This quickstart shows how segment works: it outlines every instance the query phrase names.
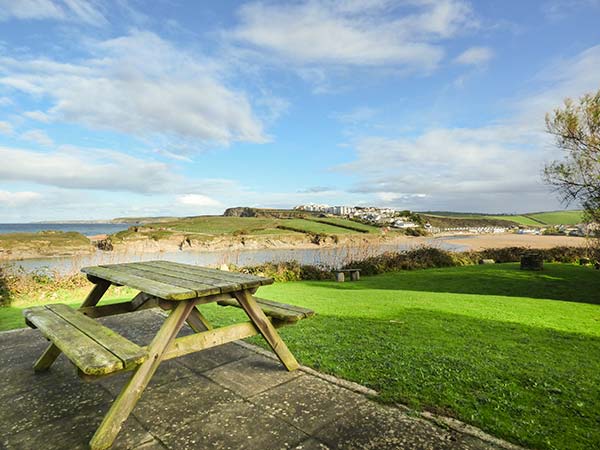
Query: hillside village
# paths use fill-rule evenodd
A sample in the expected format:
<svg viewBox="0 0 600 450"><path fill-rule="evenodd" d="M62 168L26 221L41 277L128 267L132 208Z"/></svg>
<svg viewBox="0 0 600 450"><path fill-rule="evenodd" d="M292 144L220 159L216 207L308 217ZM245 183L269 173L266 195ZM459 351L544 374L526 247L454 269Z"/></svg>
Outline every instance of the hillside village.
<svg viewBox="0 0 600 450"><path fill-rule="evenodd" d="M487 234L506 233L510 232L519 234L587 236L598 232L598 226L586 223L549 225L544 224L534 225L519 224L511 221L509 216L504 219L494 221L485 219L477 219L473 220L463 219L462 222L489 222L491 223L462 224L460 219L452 217L439 217L403 210L398 210L391 208L382 208L370 206L333 206L310 203L312 204L297 205L292 209L299 211L344 217L350 219L383 227L408 230L416 230L420 229L433 234L450 232L455 233L466 233Z"/></svg>

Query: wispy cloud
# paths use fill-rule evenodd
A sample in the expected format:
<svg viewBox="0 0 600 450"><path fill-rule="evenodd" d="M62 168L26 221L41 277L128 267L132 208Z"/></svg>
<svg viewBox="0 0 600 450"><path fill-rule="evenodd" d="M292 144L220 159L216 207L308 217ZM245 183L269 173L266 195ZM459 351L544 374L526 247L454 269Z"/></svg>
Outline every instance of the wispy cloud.
<svg viewBox="0 0 600 450"><path fill-rule="evenodd" d="M33 182L38 184L71 189L89 189L107 191L126 191L140 193L159 192L177 182L179 177L166 164L150 160L144 160L120 153L108 150L65 147L53 152L43 152L7 147L0 147L0 158L3 162L0 166L0 178L4 181L16 181Z"/></svg>
<svg viewBox="0 0 600 450"><path fill-rule="evenodd" d="M104 25L108 22L105 17L95 2L83 0L0 0L0 21L9 19L32 20L47 20L70 21L81 22L89 25L100 26Z"/></svg>
<svg viewBox="0 0 600 450"><path fill-rule="evenodd" d="M40 193L28 191L21 191L15 192L0 190L0 206L17 207L21 207L28 204L32 203L42 198L42 196Z"/></svg>
<svg viewBox="0 0 600 450"><path fill-rule="evenodd" d="M0 134L9 135L13 134L14 131L12 125L8 122L4 121L0 121Z"/></svg>
<svg viewBox="0 0 600 450"><path fill-rule="evenodd" d="M53 145L54 141L49 137L45 131L39 129L30 130L25 132L20 135L20 138L24 140L36 143L43 146L49 147Z"/></svg>
<svg viewBox="0 0 600 450"><path fill-rule="evenodd" d="M440 41L451 37L468 28L477 26L477 22L469 5L462 0L417 1L400 3L382 0L362 2L340 2L312 1L285 4L263 3L252 3L244 5L238 12L239 23L234 29L226 31L229 39L276 58L280 61L301 65L396 66L411 70L428 71L436 67L445 53Z"/></svg>
<svg viewBox="0 0 600 450"><path fill-rule="evenodd" d="M494 54L490 48L486 47L471 47L463 52L455 58L455 62L465 65L482 66L486 64L493 58Z"/></svg>
<svg viewBox="0 0 600 450"><path fill-rule="evenodd" d="M23 59L1 58L0 83L33 96L45 96L54 103L49 110L28 115L32 118L73 122L95 129L108 129L146 138L159 137L178 140L226 145L236 141L263 142L267 140L261 121L257 118L245 93L230 88L223 82L213 61L180 49L153 33L134 31L130 35L101 42L93 42L88 45L89 58L78 62L66 63L45 59Z"/></svg>

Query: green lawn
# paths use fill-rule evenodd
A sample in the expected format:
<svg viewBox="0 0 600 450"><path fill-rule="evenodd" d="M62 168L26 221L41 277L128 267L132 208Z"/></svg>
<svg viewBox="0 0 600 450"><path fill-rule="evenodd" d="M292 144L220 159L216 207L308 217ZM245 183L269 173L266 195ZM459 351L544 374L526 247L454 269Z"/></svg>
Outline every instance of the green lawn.
<svg viewBox="0 0 600 450"><path fill-rule="evenodd" d="M339 225L343 227L347 227L373 234L381 234L381 228L376 226L361 223L356 221L343 218L331 217L325 218L318 218L314 219L315 221Z"/></svg>
<svg viewBox="0 0 600 450"><path fill-rule="evenodd" d="M295 326L282 329L281 333L295 355L306 365L368 386L380 392L381 401L403 403L457 417L505 439L531 447L557 449L588 449L600 446L600 273L589 268L548 263L543 273L520 271L515 263L490 266L474 266L393 273L365 278L358 283L310 282L283 283L261 288L260 296L313 308L319 315ZM240 310L211 306L205 309L211 320L222 324L240 316ZM262 344L260 339L254 338L253 342Z"/></svg>
<svg viewBox="0 0 600 450"><path fill-rule="evenodd" d="M313 308L318 315L280 331L292 351L304 365L363 384L380 392L379 400L386 402L399 402L453 416L479 427L492 434L529 447L553 449L588 449L600 447L600 273L590 268L563 264L546 264L543 272L521 272L516 264L500 264L390 273L363 279L356 283L312 282L279 283L259 289L259 296ZM243 317L239 309L205 305L204 310L209 319L217 324L224 324ZM0 324L5 328L21 313L17 308L0 308ZM265 345L260 338L252 338L253 342Z"/></svg>

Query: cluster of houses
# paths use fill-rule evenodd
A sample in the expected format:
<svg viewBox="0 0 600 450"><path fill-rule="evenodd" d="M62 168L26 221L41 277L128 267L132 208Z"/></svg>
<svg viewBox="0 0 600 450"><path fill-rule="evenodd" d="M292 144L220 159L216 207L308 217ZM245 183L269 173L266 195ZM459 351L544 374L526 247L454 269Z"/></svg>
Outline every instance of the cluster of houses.
<svg viewBox="0 0 600 450"><path fill-rule="evenodd" d="M319 204L307 204L294 207L295 210L299 210L348 217L375 224L382 226L388 226L405 229L410 228L416 228L421 225L412 222L409 218L404 216L397 210L390 208L367 207L355 206L331 206ZM430 228L430 224L426 224L425 228Z"/></svg>

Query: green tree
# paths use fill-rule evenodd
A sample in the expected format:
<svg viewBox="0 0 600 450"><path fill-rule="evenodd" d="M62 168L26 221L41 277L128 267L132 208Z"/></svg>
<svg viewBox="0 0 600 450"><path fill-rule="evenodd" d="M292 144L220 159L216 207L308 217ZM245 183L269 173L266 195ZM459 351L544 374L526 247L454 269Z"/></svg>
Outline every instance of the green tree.
<svg viewBox="0 0 600 450"><path fill-rule="evenodd" d="M600 223L600 89L597 93L584 95L576 102L570 99L566 99L563 106L546 115L546 130L554 136L557 146L565 152L564 159L547 164L544 169L544 178L546 182L555 187L561 196L562 201L567 204L574 202L580 203L585 211L587 220Z"/></svg>

